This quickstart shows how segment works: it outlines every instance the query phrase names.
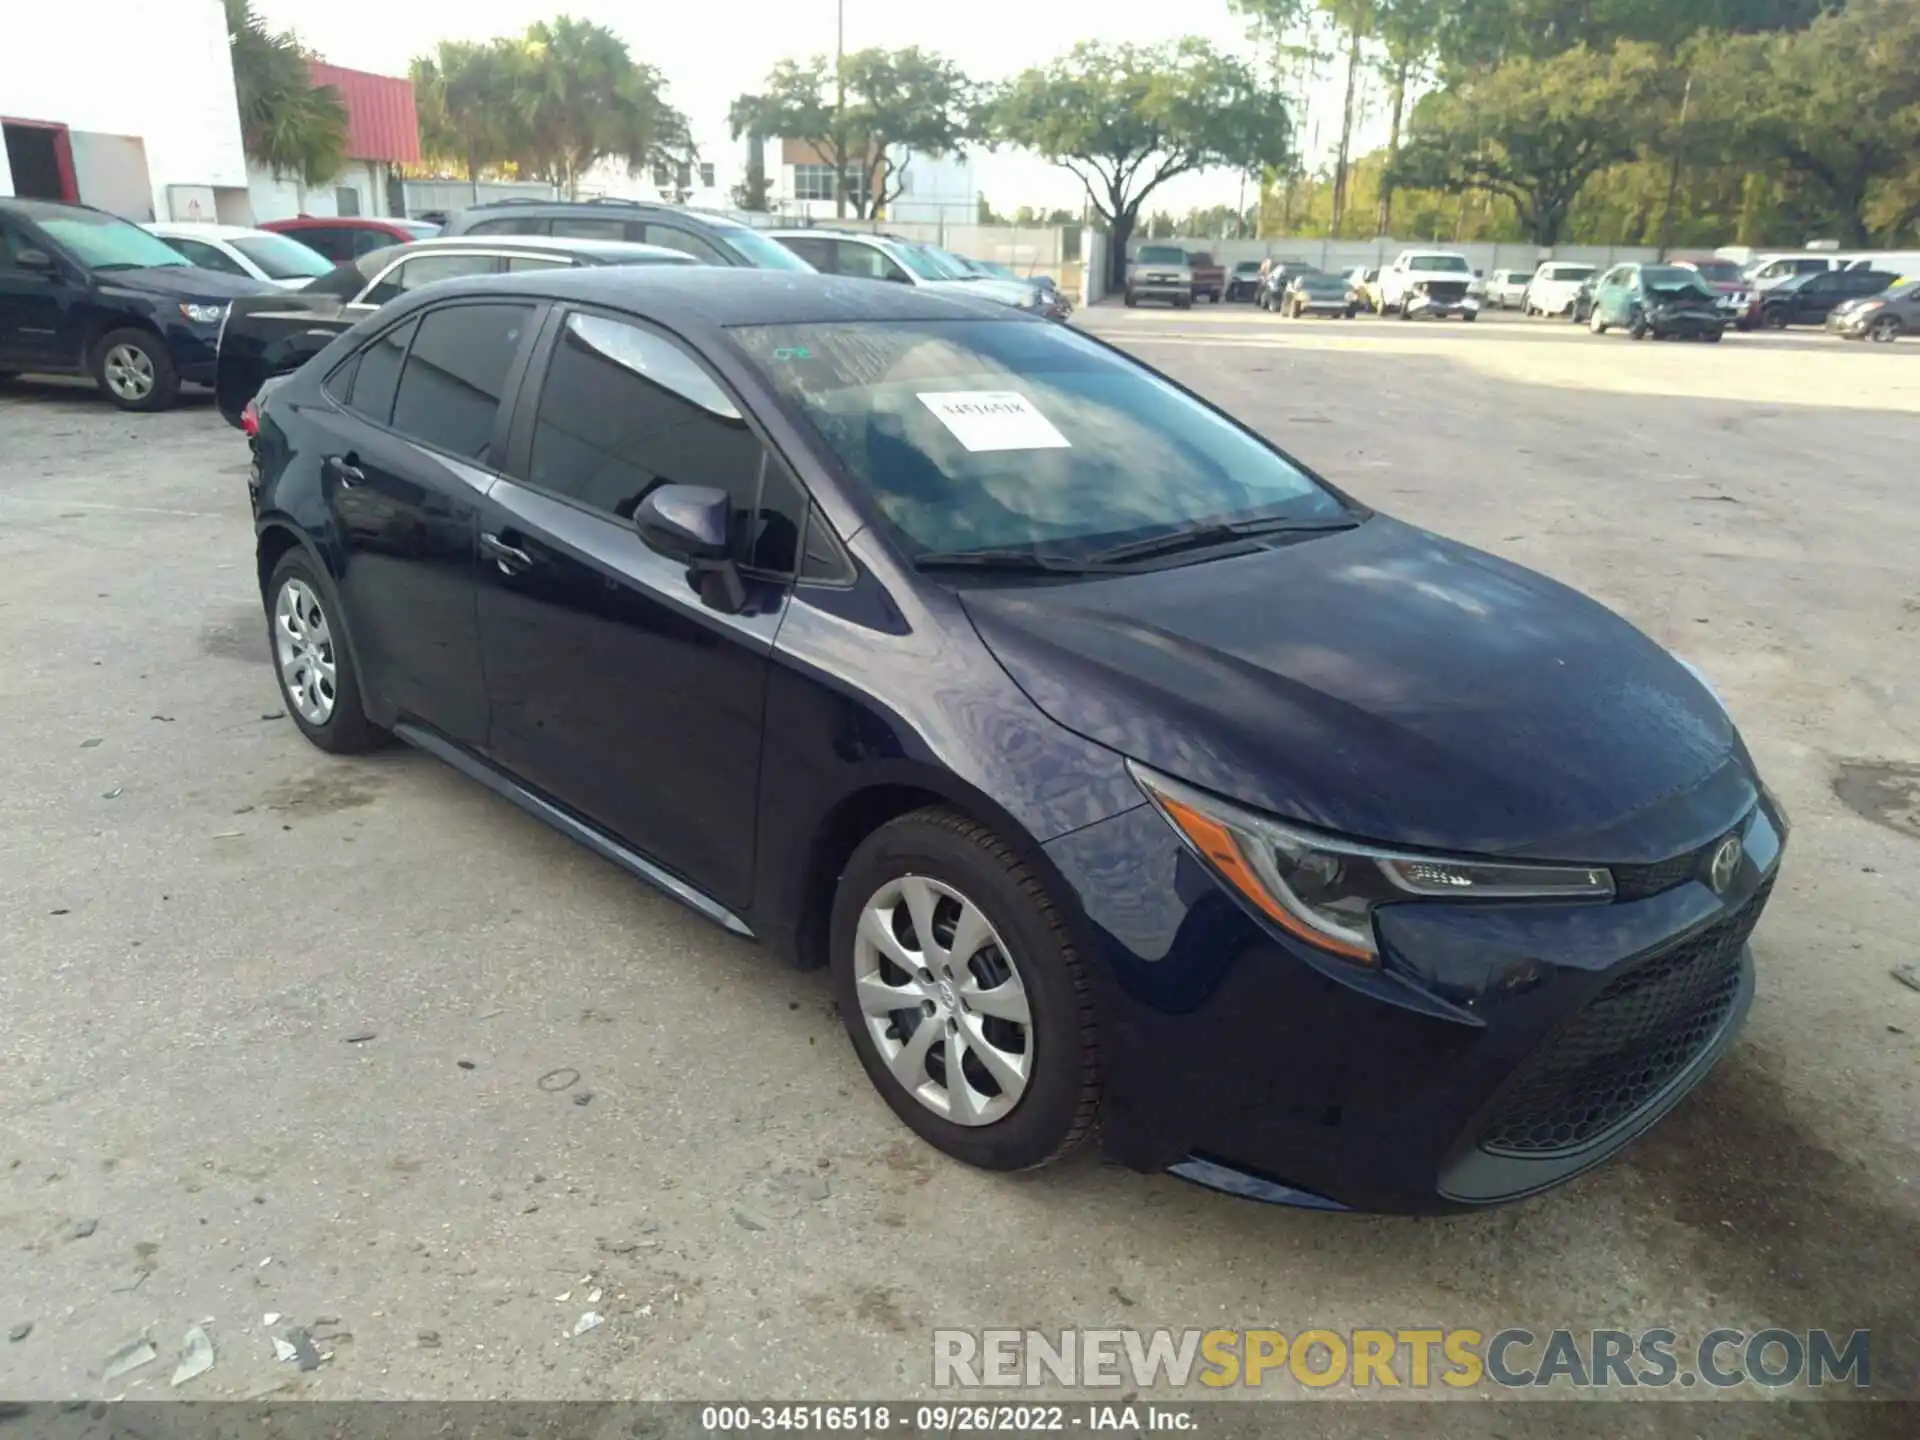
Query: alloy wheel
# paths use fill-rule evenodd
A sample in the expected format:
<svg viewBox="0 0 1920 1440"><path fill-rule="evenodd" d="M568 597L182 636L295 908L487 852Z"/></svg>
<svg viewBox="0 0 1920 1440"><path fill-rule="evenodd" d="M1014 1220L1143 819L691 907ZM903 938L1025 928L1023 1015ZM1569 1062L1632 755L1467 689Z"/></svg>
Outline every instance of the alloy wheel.
<svg viewBox="0 0 1920 1440"><path fill-rule="evenodd" d="M103 367L107 385L118 398L131 402L143 401L152 393L155 383L155 371L152 358L146 351L134 345L123 343L112 346L104 356Z"/></svg>
<svg viewBox="0 0 1920 1440"><path fill-rule="evenodd" d="M958 1125L985 1126L1004 1118L1019 1102L1033 1076L1035 1036L1027 988L1010 952L980 907L953 887L927 877L905 874L885 882L864 904L857 927L853 961L855 991L868 1033L894 1080L930 1111Z"/></svg>
<svg viewBox="0 0 1920 1440"><path fill-rule="evenodd" d="M1874 321L1869 331L1869 336L1873 341L1881 343L1890 343L1898 339L1903 327L1900 320L1893 316L1881 316Z"/></svg>
<svg viewBox="0 0 1920 1440"><path fill-rule="evenodd" d="M275 602L273 629L277 663L288 700L307 723L317 726L325 725L332 716L336 699L336 654L327 616L312 588L300 578L289 578L281 587Z"/></svg>

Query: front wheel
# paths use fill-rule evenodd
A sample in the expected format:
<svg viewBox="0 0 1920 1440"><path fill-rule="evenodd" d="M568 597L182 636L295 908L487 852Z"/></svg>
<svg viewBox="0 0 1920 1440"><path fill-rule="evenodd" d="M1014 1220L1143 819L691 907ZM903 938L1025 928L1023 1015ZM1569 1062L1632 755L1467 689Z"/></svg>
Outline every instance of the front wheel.
<svg viewBox="0 0 1920 1440"><path fill-rule="evenodd" d="M1134 308L1137 304L1137 297L1131 290L1125 291L1123 303L1126 308Z"/></svg>
<svg viewBox="0 0 1920 1440"><path fill-rule="evenodd" d="M1592 334L1599 335L1604 335L1608 327L1599 308L1594 308L1588 314L1588 326Z"/></svg>
<svg viewBox="0 0 1920 1440"><path fill-rule="evenodd" d="M833 991L854 1048L870 1079L899 1118L936 1149L967 1163L1000 1172L1033 1168L1059 1158L1090 1133L1101 1096L1100 1060L1089 974L1041 878L991 829L936 806L892 820L861 842L839 882L830 926Z"/></svg>
<svg viewBox="0 0 1920 1440"><path fill-rule="evenodd" d="M177 399L181 381L169 350L160 337L150 331L129 327L110 331L95 344L92 359L93 375L102 394L120 408L141 413L169 409Z"/></svg>
<svg viewBox="0 0 1920 1440"><path fill-rule="evenodd" d="M1784 309L1778 308L1772 308L1763 311L1761 318L1762 328L1783 330L1787 328L1788 322L1787 315Z"/></svg>
<svg viewBox="0 0 1920 1440"><path fill-rule="evenodd" d="M1884 315L1875 320L1868 330L1869 339L1879 343L1891 343L1897 340L1905 328L1898 316Z"/></svg>
<svg viewBox="0 0 1920 1440"><path fill-rule="evenodd" d="M1722 339L1724 331L1716 329L1704 333L1702 337L1707 343L1719 343Z"/></svg>
<svg viewBox="0 0 1920 1440"><path fill-rule="evenodd" d="M333 590L304 552L296 548L280 558L267 585L269 640L281 692L288 712L304 736L320 749L339 754L359 753L379 747L387 736L366 717L354 657L345 643Z"/></svg>

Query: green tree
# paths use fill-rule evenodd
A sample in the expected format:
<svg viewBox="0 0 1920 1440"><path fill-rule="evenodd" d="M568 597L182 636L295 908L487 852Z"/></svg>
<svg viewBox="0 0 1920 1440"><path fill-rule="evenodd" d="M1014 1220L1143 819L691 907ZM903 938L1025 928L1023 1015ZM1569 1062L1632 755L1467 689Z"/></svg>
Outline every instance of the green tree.
<svg viewBox="0 0 1920 1440"><path fill-rule="evenodd" d="M1378 177L1375 234L1392 234L1393 187L1391 179L1402 141L1409 90L1424 79L1438 46L1443 0L1376 0L1376 31L1384 53L1378 68L1389 89L1389 136L1384 158Z"/></svg>
<svg viewBox="0 0 1920 1440"><path fill-rule="evenodd" d="M1463 76L1416 107L1410 141L1395 163L1391 182L1455 192L1484 191L1511 200L1533 242L1547 247L1561 240L1573 205L1586 183L1610 167L1634 158L1648 138L1675 74L1652 45L1625 41L1604 53L1580 45L1544 59L1517 56L1490 70Z"/></svg>
<svg viewBox="0 0 1920 1440"><path fill-rule="evenodd" d="M953 62L914 46L892 51L872 47L843 56L837 71L826 56L778 62L761 92L736 97L728 119L734 139L747 135L803 141L835 172L838 191L861 219L875 216L903 192L912 156L961 153L971 133L972 84Z"/></svg>
<svg viewBox="0 0 1920 1440"><path fill-rule="evenodd" d="M313 86L308 69L309 57L292 32L271 33L246 0L224 0L243 146L248 157L270 169L278 177L294 177L308 184L322 184L344 168L348 141L347 116L344 104L333 87Z"/></svg>
<svg viewBox="0 0 1920 1440"><path fill-rule="evenodd" d="M607 158L624 162L631 173L651 164L692 164L696 156L686 117L666 101L664 76L654 67L634 60L624 42L603 26L563 15L553 21L533 24L516 46L511 87L513 119L524 165L561 187L569 198L576 196L581 175Z"/></svg>
<svg viewBox="0 0 1920 1440"><path fill-rule="evenodd" d="M1545 58L1579 46L1604 50L1621 40L1637 40L1671 48L1696 31L1761 32L1801 28L1822 11L1836 7L1840 0L1442 0L1437 37L1443 60L1452 68L1493 66L1512 58Z"/></svg>
<svg viewBox="0 0 1920 1440"><path fill-rule="evenodd" d="M423 151L434 161L462 168L469 182L477 182L482 171L509 163L527 148L528 140L515 97L515 85L522 72L521 53L511 41L495 40L486 42L440 42L433 57L416 57L410 64Z"/></svg>
<svg viewBox="0 0 1920 1440"><path fill-rule="evenodd" d="M1082 183L1095 210L1108 224L1110 289L1124 285L1126 250L1146 199L1170 179L1212 166L1250 172L1286 161L1291 133L1286 100L1238 58L1222 54L1202 39L1191 38L1155 47L1085 41L1045 67L1030 69L1004 85L983 112L988 131L997 141L1025 146L1073 173Z"/></svg>
<svg viewBox="0 0 1920 1440"><path fill-rule="evenodd" d="M1701 51L1694 100L1753 158L1772 160L1793 180L1810 189L1835 236L1852 247L1896 239L1920 221L1920 199L1909 192L1920 153L1920 9L1908 0L1856 0L1796 33L1731 37Z"/></svg>

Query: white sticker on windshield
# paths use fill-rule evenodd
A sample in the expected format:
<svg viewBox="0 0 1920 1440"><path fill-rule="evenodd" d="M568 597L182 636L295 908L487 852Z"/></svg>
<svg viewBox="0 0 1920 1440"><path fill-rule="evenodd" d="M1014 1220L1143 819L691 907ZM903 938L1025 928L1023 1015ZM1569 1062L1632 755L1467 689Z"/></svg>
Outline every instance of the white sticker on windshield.
<svg viewBox="0 0 1920 1440"><path fill-rule="evenodd" d="M1071 448L1065 436L1020 393L1011 391L920 392L917 397L969 451L979 452L1036 449Z"/></svg>

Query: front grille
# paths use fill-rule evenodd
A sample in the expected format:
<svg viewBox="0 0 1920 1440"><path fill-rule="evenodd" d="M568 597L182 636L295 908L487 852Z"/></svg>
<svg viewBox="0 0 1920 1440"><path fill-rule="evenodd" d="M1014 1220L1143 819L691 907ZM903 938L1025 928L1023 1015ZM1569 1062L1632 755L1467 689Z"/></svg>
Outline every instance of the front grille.
<svg viewBox="0 0 1920 1440"><path fill-rule="evenodd" d="M1480 1147L1491 1153L1535 1158L1581 1148L1634 1115L1709 1045L1725 1023L1739 995L1741 952L1761 914L1772 884L1771 878L1736 913L1645 961L1609 983L1556 1038L1524 1065L1481 1135Z"/></svg>
<svg viewBox="0 0 1920 1440"><path fill-rule="evenodd" d="M1445 281L1423 282L1422 290L1430 299L1445 303L1453 303L1462 299L1467 291L1467 282Z"/></svg>
<svg viewBox="0 0 1920 1440"><path fill-rule="evenodd" d="M1616 899L1622 901L1640 900L1662 892L1704 873L1709 855L1721 842L1717 839L1709 844L1659 862L1646 865L1610 867L1614 882Z"/></svg>

